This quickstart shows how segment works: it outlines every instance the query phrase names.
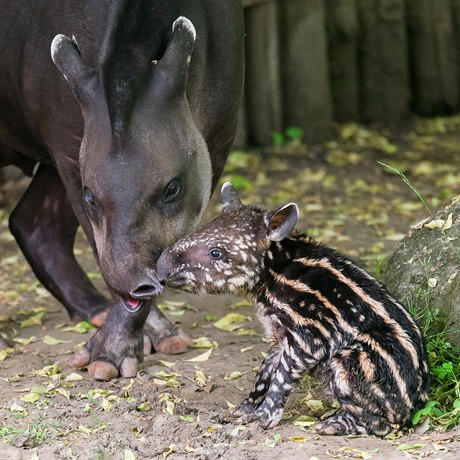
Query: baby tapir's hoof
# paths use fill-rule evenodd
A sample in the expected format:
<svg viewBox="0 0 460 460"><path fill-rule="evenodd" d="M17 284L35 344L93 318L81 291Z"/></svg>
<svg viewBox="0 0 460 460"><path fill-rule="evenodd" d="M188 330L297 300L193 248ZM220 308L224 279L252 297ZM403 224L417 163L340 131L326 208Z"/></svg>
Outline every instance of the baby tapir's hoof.
<svg viewBox="0 0 460 460"><path fill-rule="evenodd" d="M239 423L246 423L257 422L262 428L270 428L279 424L283 414L283 408L278 408L272 407L264 402L257 407L252 403L246 400L235 409L232 415L238 418Z"/></svg>
<svg viewBox="0 0 460 460"><path fill-rule="evenodd" d="M245 399L244 401L235 408L232 414L233 417L243 417L254 412L257 408L253 401L249 400L250 399Z"/></svg>
<svg viewBox="0 0 460 460"><path fill-rule="evenodd" d="M339 410L337 413L314 425L313 428L318 434L327 435L365 435L374 434L378 436L385 436L396 428L384 420L379 417L366 417L362 420L347 411ZM367 423L362 423L364 419Z"/></svg>

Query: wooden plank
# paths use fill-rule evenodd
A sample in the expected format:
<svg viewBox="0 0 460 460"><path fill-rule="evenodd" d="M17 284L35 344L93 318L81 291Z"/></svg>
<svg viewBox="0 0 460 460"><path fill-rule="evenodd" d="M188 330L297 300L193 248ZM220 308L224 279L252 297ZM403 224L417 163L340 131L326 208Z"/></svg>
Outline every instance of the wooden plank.
<svg viewBox="0 0 460 460"><path fill-rule="evenodd" d="M396 122L407 116L410 110L410 83L407 47L407 38L404 0L359 0L359 11L361 22L361 73L362 109L364 121Z"/></svg>
<svg viewBox="0 0 460 460"><path fill-rule="evenodd" d="M302 128L305 133L305 140L309 142L323 140L329 136L332 128L332 100L330 91L324 4L322 0L282 0L281 5L282 88L285 126L293 126Z"/></svg>
<svg viewBox="0 0 460 460"><path fill-rule="evenodd" d="M456 51L457 59L457 63L460 63L460 0L451 0L452 11L453 19L454 32L455 36L454 40ZM457 86L459 92L458 96L459 98L458 103L460 106L460 65L458 65L456 70L457 74L456 76Z"/></svg>
<svg viewBox="0 0 460 460"><path fill-rule="evenodd" d="M409 35L409 41L411 52L411 61L412 81L414 97L414 106L417 112L423 115L431 115L453 111L458 107L459 99L457 54L452 7L450 0L407 0Z"/></svg>
<svg viewBox="0 0 460 460"><path fill-rule="evenodd" d="M279 53L278 18L277 2L270 2L245 10L246 38L246 93L248 136L251 143L258 145L270 145L272 141L272 133L282 129L282 120Z"/></svg>
<svg viewBox="0 0 460 460"><path fill-rule="evenodd" d="M328 46L331 89L334 108L334 118L338 121L357 121L360 117L359 59L359 28L357 0L335 0L326 2L326 20L328 39Z"/></svg>
<svg viewBox="0 0 460 460"><path fill-rule="evenodd" d="M243 7L250 7L263 4L266 3L271 3L275 1L276 0L242 0ZM221 1L223 0L219 0Z"/></svg>
<svg viewBox="0 0 460 460"><path fill-rule="evenodd" d="M245 102L246 98L244 93L243 95L242 102L239 109L238 116L238 120L237 129L234 141L232 147L236 149L241 149L245 148L248 144L248 131L247 127L246 106Z"/></svg>

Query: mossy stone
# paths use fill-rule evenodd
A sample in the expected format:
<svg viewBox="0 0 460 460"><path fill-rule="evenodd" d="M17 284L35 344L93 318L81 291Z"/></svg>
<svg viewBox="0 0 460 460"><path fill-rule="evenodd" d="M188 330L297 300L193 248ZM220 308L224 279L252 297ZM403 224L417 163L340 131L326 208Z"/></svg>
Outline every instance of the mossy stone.
<svg viewBox="0 0 460 460"><path fill-rule="evenodd" d="M439 212L434 219L428 219L411 228L408 234L400 243L389 260L386 281L388 289L408 305L413 305L422 315L427 304L431 310L439 309L442 318L446 320L448 337L452 344L460 346L460 213L460 196L452 200L451 204Z"/></svg>

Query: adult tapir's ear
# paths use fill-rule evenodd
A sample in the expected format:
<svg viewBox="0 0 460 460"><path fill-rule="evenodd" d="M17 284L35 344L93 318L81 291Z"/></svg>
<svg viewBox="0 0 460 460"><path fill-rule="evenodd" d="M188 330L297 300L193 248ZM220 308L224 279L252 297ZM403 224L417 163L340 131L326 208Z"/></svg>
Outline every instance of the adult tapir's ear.
<svg viewBox="0 0 460 460"><path fill-rule="evenodd" d="M240 209L243 205L239 198L237 193L230 182L227 182L223 184L221 191L222 203L222 213L233 211Z"/></svg>
<svg viewBox="0 0 460 460"><path fill-rule="evenodd" d="M156 65L155 74L163 79L161 84L168 86L161 89L167 91L177 95L184 94L188 76L188 71L191 58L196 38L196 31L194 26L190 20L182 16L174 21L172 28L172 37L163 56Z"/></svg>
<svg viewBox="0 0 460 460"><path fill-rule="evenodd" d="M287 237L293 230L299 218L299 210L297 204L293 203L290 203L278 209L266 212L264 217L267 228L267 238L271 241L280 241Z"/></svg>
<svg viewBox="0 0 460 460"><path fill-rule="evenodd" d="M53 40L51 46L51 56L55 64L64 76L71 88L78 102L84 105L92 98L92 85L95 73L92 69L83 62L79 48L75 37L69 38L59 33Z"/></svg>

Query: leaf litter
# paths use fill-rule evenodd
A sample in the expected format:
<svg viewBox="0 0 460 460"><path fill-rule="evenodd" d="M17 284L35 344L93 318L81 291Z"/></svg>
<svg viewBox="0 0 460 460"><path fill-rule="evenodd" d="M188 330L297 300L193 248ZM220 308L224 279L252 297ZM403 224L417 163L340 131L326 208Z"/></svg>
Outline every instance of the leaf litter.
<svg viewBox="0 0 460 460"><path fill-rule="evenodd" d="M1 350L3 408L0 412L6 427L30 431L31 423L39 426L45 413L47 439L35 438L37 458L90 458L95 447L110 458L181 458L189 454L211 458L226 455L254 458L300 454L306 458L370 458L384 456L391 458L454 456L460 445L458 432L414 434L405 432L384 440L360 438L327 438L327 447L310 427L331 408L320 393L306 391L302 383L290 399L282 423L273 430L263 431L252 425L242 425L230 418L221 419L247 396L262 356L268 349L250 303L234 298L194 297L172 292L160 300L160 308L177 325L192 334L191 349L179 357L155 354L146 357L137 378L98 382L90 380L85 370L73 371L66 361L55 362L54 349L73 348L72 343L88 340L95 328L87 322L71 323L63 310L35 280L7 231L6 213L0 215L0 249L2 257L0 301L4 306L0 323L12 347ZM271 207L297 200L301 211L299 229L362 261L371 270L380 269L382 262L413 223L429 217L426 209L398 176L387 171L377 161L396 167L420 190L428 206L434 210L460 191L460 168L456 162L459 140L455 130L460 128L460 117L453 120L419 121L408 133L393 133L350 124L338 128L337 138L319 147L291 146L285 155L281 147L263 152L236 152L230 156L224 175L240 189L244 201ZM96 282L100 278L89 249L79 231L76 254L87 264L87 271ZM456 215L431 229L448 235ZM219 199L213 198L206 220L220 211ZM15 439L20 446L19 435L7 435L4 440Z"/></svg>

